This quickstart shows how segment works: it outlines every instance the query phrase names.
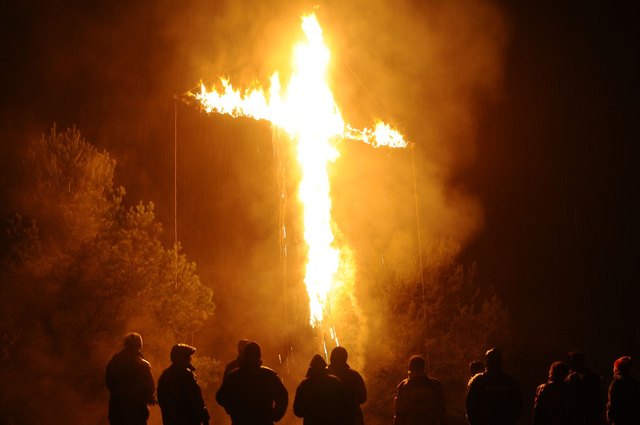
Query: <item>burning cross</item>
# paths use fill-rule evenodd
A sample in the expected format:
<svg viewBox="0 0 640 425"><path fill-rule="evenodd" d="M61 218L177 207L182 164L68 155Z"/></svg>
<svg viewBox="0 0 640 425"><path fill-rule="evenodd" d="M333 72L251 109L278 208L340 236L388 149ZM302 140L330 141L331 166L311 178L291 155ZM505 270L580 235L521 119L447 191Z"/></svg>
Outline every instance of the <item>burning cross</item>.
<svg viewBox="0 0 640 425"><path fill-rule="evenodd" d="M260 88L241 92L233 88L229 80L221 78L222 91L208 90L202 84L200 93L191 93L206 111L270 121L275 126L284 130L296 145L296 151L302 174L298 189L298 197L303 206L304 237L308 250L304 281L310 301L310 324L315 327L322 324L327 300L332 290L342 283L341 270L345 269L345 256L341 254L341 247L336 247L332 226L330 187L327 166L340 155L334 145L341 139L356 140L376 146L403 148L408 145L401 134L383 122L378 122L374 129L356 129L345 123L326 80L330 53L323 40L322 30L314 14L302 17L302 27L307 41L298 43L293 49L294 71L285 89L282 89L278 72L274 73L271 79L268 95ZM330 328L332 337L336 340L334 329Z"/></svg>

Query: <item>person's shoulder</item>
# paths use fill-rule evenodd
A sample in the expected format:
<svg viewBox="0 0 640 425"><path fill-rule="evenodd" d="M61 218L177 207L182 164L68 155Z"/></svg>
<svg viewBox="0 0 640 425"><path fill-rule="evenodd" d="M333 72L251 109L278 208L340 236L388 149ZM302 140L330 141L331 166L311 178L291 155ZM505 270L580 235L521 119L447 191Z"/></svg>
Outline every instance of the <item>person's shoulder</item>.
<svg viewBox="0 0 640 425"><path fill-rule="evenodd" d="M107 367L113 367L117 362L118 356L117 358L118 353L114 353L110 358L107 363Z"/></svg>
<svg viewBox="0 0 640 425"><path fill-rule="evenodd" d="M113 364L121 362L125 359L125 355L126 353L122 350L113 354L109 361L110 365L112 362Z"/></svg>
<svg viewBox="0 0 640 425"><path fill-rule="evenodd" d="M432 385L441 387L442 386L441 382L437 379L432 377L427 377L429 383Z"/></svg>
<svg viewBox="0 0 640 425"><path fill-rule="evenodd" d="M239 368L239 363L238 359L235 359L231 361L225 366L224 373L224 375L227 375L235 370Z"/></svg>
<svg viewBox="0 0 640 425"><path fill-rule="evenodd" d="M536 391L536 395L539 395L546 391L549 387L549 383L545 382L537 386Z"/></svg>
<svg viewBox="0 0 640 425"><path fill-rule="evenodd" d="M515 393L520 391L519 385L517 380L511 375L503 372L502 374L499 382L501 382L505 385L507 385L512 393Z"/></svg>
<svg viewBox="0 0 640 425"><path fill-rule="evenodd" d="M397 386L397 391L399 392L404 390L408 384L410 379L406 378L400 382Z"/></svg>
<svg viewBox="0 0 640 425"><path fill-rule="evenodd" d="M314 382L308 377L304 377L300 382L298 385L298 387L305 387L312 384Z"/></svg>
<svg viewBox="0 0 640 425"><path fill-rule="evenodd" d="M159 377L158 380L159 382L167 379L167 377L169 377L171 373L171 367L168 367L161 372Z"/></svg>
<svg viewBox="0 0 640 425"><path fill-rule="evenodd" d="M427 388L430 387L441 388L442 386L441 382L438 379L427 376L423 376L421 377L415 378L408 380L408 384L417 387L423 387Z"/></svg>
<svg viewBox="0 0 640 425"><path fill-rule="evenodd" d="M577 371L574 370L569 373L565 379L566 382L572 384L579 384L582 379L582 378L581 374Z"/></svg>
<svg viewBox="0 0 640 425"><path fill-rule="evenodd" d="M259 370L261 375L269 377L274 378L280 379L276 371L275 370L265 366L260 366L260 368Z"/></svg>
<svg viewBox="0 0 640 425"><path fill-rule="evenodd" d="M515 378L511 375L503 371L499 371L498 373L490 374L484 373L493 380L493 382L505 384L505 383L512 384L517 384L517 382Z"/></svg>
<svg viewBox="0 0 640 425"><path fill-rule="evenodd" d="M349 376L354 379L361 380L363 380L362 375L357 371L353 369L349 368L346 371L347 376Z"/></svg>
<svg viewBox="0 0 640 425"><path fill-rule="evenodd" d="M470 378L469 382L468 380L468 387L482 385L487 380L487 376L486 372L482 372L477 374Z"/></svg>
<svg viewBox="0 0 640 425"><path fill-rule="evenodd" d="M128 360L127 361L134 365L140 371L151 371L151 365L149 361L145 359L142 355L138 355L134 357L133 357Z"/></svg>

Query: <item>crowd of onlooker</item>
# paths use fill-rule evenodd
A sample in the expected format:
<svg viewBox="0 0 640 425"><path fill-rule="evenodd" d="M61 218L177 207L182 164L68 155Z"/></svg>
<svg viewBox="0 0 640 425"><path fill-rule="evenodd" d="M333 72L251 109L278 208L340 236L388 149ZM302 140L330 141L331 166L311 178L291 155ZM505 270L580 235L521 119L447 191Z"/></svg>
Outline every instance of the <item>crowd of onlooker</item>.
<svg viewBox="0 0 640 425"><path fill-rule="evenodd" d="M162 372L156 388L150 366L141 353L142 339L136 332L125 336L123 349L112 357L106 368L106 383L110 392L109 419L111 425L146 425L150 406L159 403L163 425L209 425L210 418L191 360L196 348L185 344L177 344L170 350L171 366ZM634 378L632 358L624 356L613 363L614 377L609 386L606 403L601 394L601 377L587 367L584 352L570 352L566 362L557 361L552 363L547 381L536 388L533 410L533 425L600 425L604 417L609 425L640 425L640 383ZM293 413L303 420L304 425L365 425L361 407L367 398L365 382L360 374L349 366L347 349L339 346L332 350L328 365L324 357L315 354L311 360L305 377L296 388L293 404ZM288 391L275 371L262 365L260 347L255 341L241 340L238 344L238 356L226 366L221 384L215 396L216 402L223 407L234 425L272 425L284 417L289 401ZM466 392L466 417L470 425L515 425L522 413L523 400L517 381L502 369L503 358L500 350L493 348L486 352L484 362L477 360L468 365L471 373ZM407 377L397 386L394 402L394 425L445 425L446 412L442 384L427 373L427 360L418 354L409 359Z"/></svg>

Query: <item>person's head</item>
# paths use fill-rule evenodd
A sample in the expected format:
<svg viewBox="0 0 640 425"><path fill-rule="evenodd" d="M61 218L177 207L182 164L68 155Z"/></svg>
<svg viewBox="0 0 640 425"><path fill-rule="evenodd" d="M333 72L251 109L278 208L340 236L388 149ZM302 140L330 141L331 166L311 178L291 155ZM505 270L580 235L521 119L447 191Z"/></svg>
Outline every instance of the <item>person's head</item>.
<svg viewBox="0 0 640 425"><path fill-rule="evenodd" d="M336 346L332 351L330 355L330 363L336 365L342 365L346 364L348 358L348 354L347 350L343 347L339 346Z"/></svg>
<svg viewBox="0 0 640 425"><path fill-rule="evenodd" d="M408 365L408 369L410 373L421 373L425 372L426 364L425 358L419 355L413 355L410 359Z"/></svg>
<svg viewBox="0 0 640 425"><path fill-rule="evenodd" d="M502 363L503 359L500 350L496 348L492 348L486 352L485 357L486 368L488 372L496 371L500 371L502 368Z"/></svg>
<svg viewBox="0 0 640 425"><path fill-rule="evenodd" d="M571 370L579 371L585 368L586 364L586 356L584 352L578 351L570 351L567 356L567 361L568 365Z"/></svg>
<svg viewBox="0 0 640 425"><path fill-rule="evenodd" d="M172 347L170 354L171 362L174 364L187 364L191 362L191 357L196 350L197 349L186 344L177 344Z"/></svg>
<svg viewBox="0 0 640 425"><path fill-rule="evenodd" d="M257 343L252 341L247 343L243 349L242 353L240 357L240 363L241 367L248 368L257 368L262 364L261 359L261 351L260 347Z"/></svg>
<svg viewBox="0 0 640 425"><path fill-rule="evenodd" d="M556 382L565 380L569 373L569 368L567 364L561 361L556 361L551 364L549 371L549 379Z"/></svg>
<svg viewBox="0 0 640 425"><path fill-rule="evenodd" d="M321 369L327 368L327 364L325 360L321 355L317 354L315 354L312 358L309 365L310 368Z"/></svg>
<svg viewBox="0 0 640 425"><path fill-rule="evenodd" d="M246 339L241 339L240 341L239 339L237 346L237 351L239 357L241 355L243 351L245 346L251 341Z"/></svg>
<svg viewBox="0 0 640 425"><path fill-rule="evenodd" d="M310 376L316 374L321 373L326 370L327 364L324 358L320 354L315 354L312 358L309 365L308 371L306 376Z"/></svg>
<svg viewBox="0 0 640 425"><path fill-rule="evenodd" d="M484 372L485 368L485 363L479 360L473 360L469 365L469 371L472 376L475 376L476 374Z"/></svg>
<svg viewBox="0 0 640 425"><path fill-rule="evenodd" d="M629 376L631 375L633 366L632 358L628 356L623 356L614 361L613 367L614 371L614 375Z"/></svg>
<svg viewBox="0 0 640 425"><path fill-rule="evenodd" d="M124 348L129 351L139 351L142 349L143 343L141 335L135 332L131 332L124 337Z"/></svg>

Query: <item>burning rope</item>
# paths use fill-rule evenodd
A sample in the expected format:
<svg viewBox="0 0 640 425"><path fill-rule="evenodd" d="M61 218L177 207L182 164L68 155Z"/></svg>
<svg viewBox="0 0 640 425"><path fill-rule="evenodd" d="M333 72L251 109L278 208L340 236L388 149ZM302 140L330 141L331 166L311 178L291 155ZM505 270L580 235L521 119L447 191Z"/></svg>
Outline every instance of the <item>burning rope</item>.
<svg viewBox="0 0 640 425"><path fill-rule="evenodd" d="M177 126L178 119L177 115L178 111L178 97L174 95L174 284L176 289L178 286L178 228L177 203L177 149L178 143L177 137L178 133Z"/></svg>
<svg viewBox="0 0 640 425"><path fill-rule="evenodd" d="M424 283L424 271L422 255L422 241L420 227L417 186L414 150L415 145L411 144L411 154L413 178L414 194L415 205L416 225L420 271L422 299L423 324L425 332L425 354L427 362L427 375L430 371L430 356L429 343L428 339L429 335L428 325L426 311L425 288Z"/></svg>

